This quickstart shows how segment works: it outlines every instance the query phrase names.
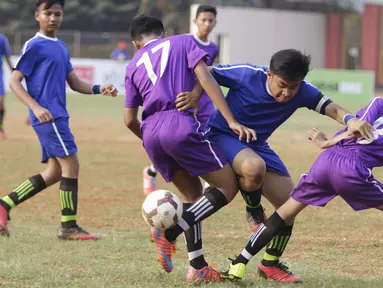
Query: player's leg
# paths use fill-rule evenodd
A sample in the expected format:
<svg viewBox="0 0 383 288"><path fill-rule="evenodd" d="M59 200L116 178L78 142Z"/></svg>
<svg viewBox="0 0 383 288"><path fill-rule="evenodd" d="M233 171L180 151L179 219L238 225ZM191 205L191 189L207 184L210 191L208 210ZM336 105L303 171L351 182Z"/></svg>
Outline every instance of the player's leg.
<svg viewBox="0 0 383 288"><path fill-rule="evenodd" d="M32 197L46 188L56 183L60 180L61 174L61 169L59 163L53 158L47 160L47 164L44 171L41 173L28 178L19 185L8 195L3 197L0 201L0 234L2 235L9 236L8 232L7 223L10 211L13 208Z"/></svg>
<svg viewBox="0 0 383 288"><path fill-rule="evenodd" d="M383 205L380 206L375 209L381 210L379 211L383 211Z"/></svg>
<svg viewBox="0 0 383 288"><path fill-rule="evenodd" d="M152 163L150 166L148 166L143 169L143 184L144 194L147 195L151 193L156 190L156 181L157 171Z"/></svg>
<svg viewBox="0 0 383 288"><path fill-rule="evenodd" d="M6 135L5 135L3 127L3 123L5 112L5 102L4 104L5 98L5 92L3 88L2 89L2 84L0 83L0 139L6 139ZM2 79L0 79L0 81L1 83ZM0 76L1 78L1 74Z"/></svg>

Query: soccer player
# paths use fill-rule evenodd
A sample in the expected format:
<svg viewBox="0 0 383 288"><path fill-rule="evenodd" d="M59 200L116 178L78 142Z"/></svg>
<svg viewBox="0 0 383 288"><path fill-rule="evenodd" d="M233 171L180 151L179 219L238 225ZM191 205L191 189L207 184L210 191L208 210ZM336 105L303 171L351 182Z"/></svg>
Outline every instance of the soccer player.
<svg viewBox="0 0 383 288"><path fill-rule="evenodd" d="M77 148L72 134L69 127L69 115L66 108L66 81L74 91L86 94L103 94L109 96L116 96L116 89L111 85L96 85L92 86L80 80L73 71L67 46L60 40L56 38L56 31L59 27L63 19L64 0L37 0L36 5L35 19L39 22L40 29L38 33L24 44L21 53L11 77L10 87L19 100L29 108L31 123L39 139L42 150L42 163L47 163L45 170L41 173L27 179L23 182L8 195L0 199L0 234L9 236L7 224L10 210L55 183L60 182L61 224L57 233L58 239L69 240L80 240L99 239L99 237L89 233L76 224L77 211L79 162L77 155ZM27 92L21 83L24 78L26 80Z"/></svg>
<svg viewBox="0 0 383 288"><path fill-rule="evenodd" d="M279 157L268 145L267 140L278 127L282 124L299 108L304 107L329 117L348 127L351 131L358 131L367 139L371 134L371 125L364 120L352 119L346 123L344 117L350 112L333 102L316 88L303 80L309 71L311 57L293 49L280 50L272 56L269 68L249 64L229 65L219 65L211 68L212 74L218 84L230 88L226 99L236 118L241 123L255 130L257 134L256 142L246 143L240 141L236 135L231 132L219 111L215 111L209 121L210 129L208 133L209 139L221 148L239 179L240 185L240 191L246 203L246 211L247 217L253 231L265 220L263 209L260 203L262 193L276 209L287 201L294 186L287 169ZM281 229L274 240L267 248L264 258L259 265L259 272L266 277L282 282L301 282L300 278L291 273L279 260L288 242L292 232L293 222ZM201 92L196 84L192 93L180 93L184 96L188 95L189 102L180 109L194 107Z"/></svg>
<svg viewBox="0 0 383 288"><path fill-rule="evenodd" d="M340 196L356 211L373 208L383 211L383 185L372 176L372 168L383 166L382 150L383 146L383 99L377 96L367 106L357 112L357 119L366 121L373 126L373 137L368 139L352 134L346 129L337 132L333 138L328 140L325 134L316 128L309 131L309 138L322 149L326 149L316 160L307 174L303 174L299 180L288 201L284 204L268 219L257 229L242 252L230 265L230 270L225 273L225 278L244 278L247 263L258 252L291 223L301 211L309 205L323 207L336 196ZM353 115L346 115L347 120L353 119Z"/></svg>
<svg viewBox="0 0 383 288"><path fill-rule="evenodd" d="M219 52L219 49L217 45L209 39L209 35L216 25L217 10L214 6L206 5L200 5L197 10L194 22L198 29L196 34L191 34L190 36L194 40L198 47L205 51L209 56L206 61L206 65L211 66L214 62ZM201 125L199 129L201 131L207 131L207 122L214 110L214 106L210 98L204 92L199 103L197 113L197 118ZM153 165L145 167L143 171L143 181L144 193L147 195L156 190L156 179L157 171ZM182 98L179 98L177 105L182 105Z"/></svg>
<svg viewBox="0 0 383 288"><path fill-rule="evenodd" d="M173 182L181 193L184 206L182 218L176 226L163 232L153 228L152 234L158 253L158 259L166 272L174 270L171 259L177 237L189 229L197 230L200 222L220 209L233 199L238 190L238 183L233 171L226 162L222 154L200 129L198 122L194 117L194 110L178 111L175 101L177 94L192 88L197 77L234 132L240 139L245 138L247 142L255 140L255 132L238 123L233 117L220 88L209 72L204 62L208 54L197 46L189 35L181 35L163 38L165 33L162 22L154 17L142 15L135 18L131 25L131 36L137 51L126 69L125 85L126 89L125 112L125 124L136 136L143 140L143 145L150 159L167 182ZM193 249L195 255L191 261L186 280L221 281L218 271L208 265L204 258L202 250ZM189 234L185 234L187 242L192 241L195 246L188 244L188 250L198 245L202 246L202 235L195 233L197 238L190 239ZM201 183L198 176L213 184L215 188L209 188L199 200L195 202L202 193ZM139 105L143 106L142 123L137 119Z"/></svg>
<svg viewBox="0 0 383 288"><path fill-rule="evenodd" d="M3 122L5 111L4 101L5 95L5 89L3 79L2 64L2 60L3 56L4 56L10 69L11 69L12 72L12 64L10 58L11 53L9 43L7 37L3 34L0 33L0 139L6 139L6 136L4 132L3 126Z"/></svg>

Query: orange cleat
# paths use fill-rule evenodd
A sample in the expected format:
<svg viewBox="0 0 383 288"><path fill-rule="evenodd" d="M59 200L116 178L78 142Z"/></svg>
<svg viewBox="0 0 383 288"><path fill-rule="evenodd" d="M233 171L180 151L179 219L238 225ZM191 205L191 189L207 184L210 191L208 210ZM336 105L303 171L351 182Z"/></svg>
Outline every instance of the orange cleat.
<svg viewBox="0 0 383 288"><path fill-rule="evenodd" d="M78 226L71 228L67 228L59 227L57 234L57 238L60 240L77 240L81 241L90 240L98 240L102 239L99 236L89 233L79 226Z"/></svg>
<svg viewBox="0 0 383 288"><path fill-rule="evenodd" d="M188 271L186 277L186 281L189 282L199 281L212 282L223 282L224 280L216 269L210 265L209 265L199 270L196 269L191 266L189 266Z"/></svg>
<svg viewBox="0 0 383 288"><path fill-rule="evenodd" d="M267 267L261 264L258 265L258 272L261 277L275 280L275 281L283 283L303 283L303 281L300 277L295 275L291 272L289 271L287 266L282 263L278 263L278 265L269 267Z"/></svg>
<svg viewBox="0 0 383 288"><path fill-rule="evenodd" d="M177 242L171 243L165 238L163 231L162 231L158 229L152 228L151 233L155 243L157 250L157 258L160 263L161 263L162 267L165 271L169 273L172 272L173 268L172 259L172 255L175 254L176 248L175 243Z"/></svg>
<svg viewBox="0 0 383 288"><path fill-rule="evenodd" d="M8 226L7 228L7 226L9 217L8 214L7 210L2 206L0 204L0 236L9 236Z"/></svg>

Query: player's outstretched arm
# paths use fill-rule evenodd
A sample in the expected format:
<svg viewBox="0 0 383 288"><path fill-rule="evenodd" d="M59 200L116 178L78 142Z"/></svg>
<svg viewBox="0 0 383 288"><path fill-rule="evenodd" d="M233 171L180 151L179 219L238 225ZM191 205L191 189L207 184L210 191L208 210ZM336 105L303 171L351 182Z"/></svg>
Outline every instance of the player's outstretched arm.
<svg viewBox="0 0 383 288"><path fill-rule="evenodd" d="M244 126L238 123L234 117L228 105L220 87L211 74L202 59L195 67L194 71L198 78L200 82L202 87L206 92L213 102L214 104L221 113L229 125L230 128L238 135L240 140L246 139L247 143L256 140L256 135L255 131Z"/></svg>
<svg viewBox="0 0 383 288"><path fill-rule="evenodd" d="M329 140L327 138L326 134L319 130L319 129L315 127L311 129L310 129L308 133L308 138L318 146L319 148L324 149L328 148L335 145L335 144L344 139L355 138L359 135L349 135L349 134L348 130L340 134Z"/></svg>
<svg viewBox="0 0 383 288"><path fill-rule="evenodd" d="M16 70L11 74L10 87L11 89L18 99L29 108L30 108L35 115L38 120L42 123L44 123L52 121L53 117L49 111L38 104L30 95L25 89L21 83L24 77L24 76L20 71Z"/></svg>
<svg viewBox="0 0 383 288"><path fill-rule="evenodd" d="M136 108L131 108L125 107L124 114L124 118L125 124L138 138L142 139L140 124L141 124L137 117L138 113L138 107Z"/></svg>
<svg viewBox="0 0 383 288"><path fill-rule="evenodd" d="M372 128L371 124L364 120L360 120L355 117L346 109L335 103L331 103L326 107L325 111L326 115L330 117L340 123L347 126L350 135L358 133L365 139L369 139L373 138Z"/></svg>
<svg viewBox="0 0 383 288"><path fill-rule="evenodd" d="M84 81L78 78L74 71L73 71L69 73L67 77L67 81L71 89L80 93L85 94L101 94L105 96L110 96L114 97L117 96L118 90L111 84L95 85L91 85Z"/></svg>

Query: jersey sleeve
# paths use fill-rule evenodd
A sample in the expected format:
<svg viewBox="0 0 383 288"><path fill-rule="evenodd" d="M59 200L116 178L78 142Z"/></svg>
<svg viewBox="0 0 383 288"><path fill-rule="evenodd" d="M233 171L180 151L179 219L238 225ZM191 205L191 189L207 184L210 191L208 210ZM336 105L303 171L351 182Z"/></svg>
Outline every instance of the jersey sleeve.
<svg viewBox="0 0 383 288"><path fill-rule="evenodd" d="M67 75L73 71L74 70L73 67L71 63L70 54L69 50L67 48L67 54L68 60L66 66L66 75Z"/></svg>
<svg viewBox="0 0 383 288"><path fill-rule="evenodd" d="M126 75L125 80L125 107L130 108L136 108L140 106L142 106L142 99L139 93L139 92L131 79L128 75Z"/></svg>
<svg viewBox="0 0 383 288"><path fill-rule="evenodd" d="M37 65L40 59L39 50L37 46L27 42L24 46L20 54L20 56L16 63L14 68L19 71L27 78L29 78Z"/></svg>
<svg viewBox="0 0 383 288"><path fill-rule="evenodd" d="M370 102L368 106L357 113L357 117L368 122L373 125L375 121L379 118L383 116L383 100L381 97L377 97L370 101Z"/></svg>
<svg viewBox="0 0 383 288"><path fill-rule="evenodd" d="M212 71L213 76L218 83L219 85L232 89L238 89L240 86L244 77L246 71L246 67L243 67L246 65L218 65L214 66Z"/></svg>
<svg viewBox="0 0 383 288"><path fill-rule="evenodd" d="M205 61L205 63L208 58L208 54L197 46L193 40L190 37L184 36L184 47L187 54L188 68L193 70L200 60L204 60Z"/></svg>
<svg viewBox="0 0 383 288"><path fill-rule="evenodd" d="M322 93L319 89L312 85L304 81L303 80L302 86L300 89L299 93L302 100L302 104L301 107L305 107L318 113L325 115L325 109L332 101L331 99Z"/></svg>

